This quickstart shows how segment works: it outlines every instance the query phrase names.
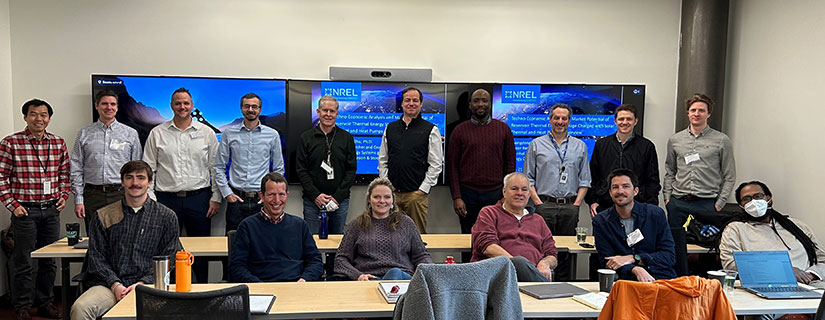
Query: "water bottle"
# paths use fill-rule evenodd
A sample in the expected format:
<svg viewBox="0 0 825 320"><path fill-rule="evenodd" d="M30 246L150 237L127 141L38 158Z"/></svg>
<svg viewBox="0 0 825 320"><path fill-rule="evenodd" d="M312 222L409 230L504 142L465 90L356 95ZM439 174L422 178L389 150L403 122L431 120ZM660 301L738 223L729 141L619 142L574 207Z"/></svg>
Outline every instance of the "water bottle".
<svg viewBox="0 0 825 320"><path fill-rule="evenodd" d="M191 289L191 267L194 262L194 257L191 253L187 251L181 250L176 253L176 261L175 265L176 271L175 270L176 278L176 292L189 292Z"/></svg>
<svg viewBox="0 0 825 320"><path fill-rule="evenodd" d="M326 209L321 209L320 213L319 214L319 229L318 236L319 234L319 239L327 239L328 237L328 230L327 226L328 222L328 215Z"/></svg>
<svg viewBox="0 0 825 320"><path fill-rule="evenodd" d="M169 262L169 256L153 256L154 268L154 288L160 290L167 291L169 283L169 274L168 270Z"/></svg>

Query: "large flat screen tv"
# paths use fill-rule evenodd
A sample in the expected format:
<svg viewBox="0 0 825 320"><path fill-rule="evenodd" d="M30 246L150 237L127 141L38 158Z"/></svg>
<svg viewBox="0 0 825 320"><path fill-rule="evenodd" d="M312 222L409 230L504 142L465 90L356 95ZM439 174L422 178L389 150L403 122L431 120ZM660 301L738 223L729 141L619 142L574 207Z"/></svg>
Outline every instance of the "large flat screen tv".
<svg viewBox="0 0 825 320"><path fill-rule="evenodd" d="M508 124L514 134L517 157L516 170L521 172L526 151L531 140L550 132L549 115L551 107L555 104L562 103L569 105L574 111L568 129L569 134L583 140L588 148L588 159L590 158L596 140L601 137L612 134L616 131L613 113L618 106L626 103L633 104L637 109L639 122L635 129L636 134L642 134L643 124L645 85L541 84L495 84L493 91L493 117Z"/></svg>

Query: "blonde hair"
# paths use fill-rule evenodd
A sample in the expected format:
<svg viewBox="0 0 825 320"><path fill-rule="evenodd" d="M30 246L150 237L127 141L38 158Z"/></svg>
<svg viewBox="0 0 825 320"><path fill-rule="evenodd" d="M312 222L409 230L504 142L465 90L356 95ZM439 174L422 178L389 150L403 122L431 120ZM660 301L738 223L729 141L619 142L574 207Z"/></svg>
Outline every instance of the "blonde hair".
<svg viewBox="0 0 825 320"><path fill-rule="evenodd" d="M395 190L389 179L379 177L370 182L368 188L368 192L366 196L366 210L356 218L356 225L362 229L367 230L373 227L372 218L372 210L370 200L374 190L378 186L387 186L391 191L393 200L393 204L390 210L388 226L391 231L395 231L400 223L402 213L395 204Z"/></svg>

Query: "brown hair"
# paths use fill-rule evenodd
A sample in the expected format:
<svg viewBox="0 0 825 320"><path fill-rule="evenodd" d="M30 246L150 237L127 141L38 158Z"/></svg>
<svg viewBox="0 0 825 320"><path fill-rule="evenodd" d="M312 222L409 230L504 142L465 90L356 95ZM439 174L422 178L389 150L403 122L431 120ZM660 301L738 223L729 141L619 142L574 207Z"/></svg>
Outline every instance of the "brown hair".
<svg viewBox="0 0 825 320"><path fill-rule="evenodd" d="M124 176L129 173L134 173L142 171L145 171L149 181L153 181L153 172L150 166L145 162L141 160L134 160L130 161L123 165L120 171L121 180L123 180Z"/></svg>
<svg viewBox="0 0 825 320"><path fill-rule="evenodd" d="M286 186L285 190L288 191L288 184L284 176L277 172L270 172L263 177L260 185L261 187L261 193L266 194L266 186L267 182L271 181L275 183L282 183Z"/></svg>
<svg viewBox="0 0 825 320"><path fill-rule="evenodd" d="M709 97L701 93L695 93L688 99L687 99L685 103L686 111L687 112L692 104L698 102L704 102L707 106L708 114L712 114L714 104L713 100Z"/></svg>
<svg viewBox="0 0 825 320"><path fill-rule="evenodd" d="M370 202L370 199L374 189L378 186L386 186L391 190L393 197L393 205L390 211L388 227L389 227L390 231L395 231L400 223L402 213L395 204L395 190L388 178L376 178L369 184L366 199L366 210L356 218L356 225L363 230L368 230L373 227L372 218L372 210Z"/></svg>
<svg viewBox="0 0 825 320"><path fill-rule="evenodd" d="M619 112L622 111L627 111L632 113L635 119L636 117L637 119L637 111L636 107L632 104L622 104L615 109L614 114L614 119L617 117Z"/></svg>

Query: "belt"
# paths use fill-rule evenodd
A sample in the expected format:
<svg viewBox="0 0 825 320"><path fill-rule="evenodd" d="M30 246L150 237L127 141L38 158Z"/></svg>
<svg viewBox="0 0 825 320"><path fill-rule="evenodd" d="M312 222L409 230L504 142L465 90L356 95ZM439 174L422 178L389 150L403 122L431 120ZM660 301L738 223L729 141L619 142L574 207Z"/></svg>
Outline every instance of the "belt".
<svg viewBox="0 0 825 320"><path fill-rule="evenodd" d="M85 184L85 188L92 190L96 190L106 192L117 191L121 191L123 187L119 184L105 184L101 185L89 184Z"/></svg>
<svg viewBox="0 0 825 320"><path fill-rule="evenodd" d="M557 198L544 195L539 195L539 199L543 202L545 203L566 204L571 204L575 202L576 198L575 196L571 197L563 198Z"/></svg>
<svg viewBox="0 0 825 320"><path fill-rule="evenodd" d="M691 194L687 194L687 195L682 196L678 196L674 197L680 200L687 201L689 201L708 200L709 199L715 200L715 198L707 198L701 197Z"/></svg>
<svg viewBox="0 0 825 320"><path fill-rule="evenodd" d="M158 192L161 193L170 194L180 198L183 198L198 194L204 191L206 191L210 189L209 187L205 187L203 188L194 190L170 192L160 191Z"/></svg>
<svg viewBox="0 0 825 320"><path fill-rule="evenodd" d="M58 200L49 200L51 201L35 202L19 202L20 205L27 208L32 208L47 209L56 204Z"/></svg>
<svg viewBox="0 0 825 320"><path fill-rule="evenodd" d="M243 198L249 199L258 198L259 196L257 192L246 192L231 186L230 187L230 188L234 194L235 194Z"/></svg>

